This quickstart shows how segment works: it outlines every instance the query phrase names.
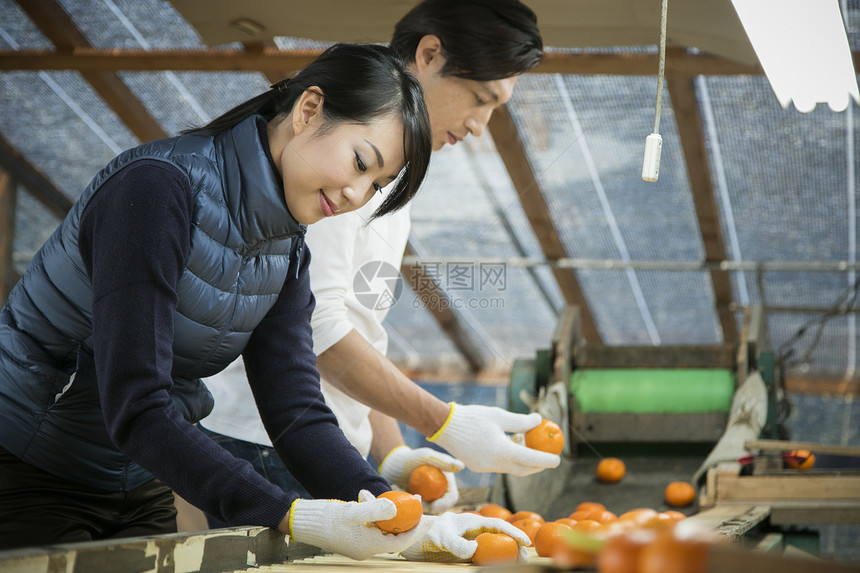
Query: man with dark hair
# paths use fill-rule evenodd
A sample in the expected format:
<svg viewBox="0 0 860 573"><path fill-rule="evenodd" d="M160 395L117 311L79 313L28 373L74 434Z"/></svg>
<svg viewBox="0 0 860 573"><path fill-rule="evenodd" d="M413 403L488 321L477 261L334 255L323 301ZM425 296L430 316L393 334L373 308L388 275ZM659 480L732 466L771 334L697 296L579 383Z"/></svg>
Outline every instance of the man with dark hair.
<svg viewBox="0 0 860 573"><path fill-rule="evenodd" d="M351 289L357 272L366 264L385 264L399 270L410 227L409 207L367 224L371 214L385 195L385 191L361 210L338 218L338 226L320 222L306 234L315 256L311 264L311 281L316 303L313 319L314 344L326 402L337 416L344 433L363 455L370 454L379 466L380 472L389 482L406 490L410 471L421 464L431 464L445 471L449 484L447 495L426 507L429 512L440 512L455 504L458 496L454 472L466 467L477 472L500 472L524 475L559 465L559 457L515 443L508 434L528 431L540 422L540 414L515 414L499 408L476 405L447 404L418 386L385 357L388 339L382 324L388 309L367 308ZM402 56L421 83L429 111L434 151L461 141L468 135L481 136L494 110L509 101L518 75L537 66L542 55L542 42L533 11L517 0L424 0L397 23L390 46ZM200 423L221 444L256 464L259 471L283 487L295 487L295 483L269 447L271 443L258 417L240 364L207 382L216 398L214 413ZM396 420L403 421L449 452L453 458L430 448L407 448Z"/></svg>

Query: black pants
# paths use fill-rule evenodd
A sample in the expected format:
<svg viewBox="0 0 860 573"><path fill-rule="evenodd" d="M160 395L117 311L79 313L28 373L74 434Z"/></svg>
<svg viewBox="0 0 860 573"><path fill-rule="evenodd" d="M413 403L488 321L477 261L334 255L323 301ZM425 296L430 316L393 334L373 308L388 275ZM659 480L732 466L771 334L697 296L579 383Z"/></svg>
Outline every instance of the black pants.
<svg viewBox="0 0 860 573"><path fill-rule="evenodd" d="M0 550L42 545L161 534L177 532L173 492L158 480L153 480L130 491L109 492L65 480L27 464L0 447Z"/></svg>

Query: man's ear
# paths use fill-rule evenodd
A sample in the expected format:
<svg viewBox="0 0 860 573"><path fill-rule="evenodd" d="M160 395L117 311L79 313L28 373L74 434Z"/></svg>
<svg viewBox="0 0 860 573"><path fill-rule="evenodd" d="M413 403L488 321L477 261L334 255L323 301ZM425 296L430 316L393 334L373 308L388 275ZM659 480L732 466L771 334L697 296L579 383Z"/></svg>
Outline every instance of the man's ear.
<svg viewBox="0 0 860 573"><path fill-rule="evenodd" d="M440 63L444 61L444 57L442 51L441 41L436 35L426 35L421 38L416 49L415 60L416 72L420 74L427 68L432 65L436 65L438 69L441 69ZM441 62L438 58L442 58Z"/></svg>
<svg viewBox="0 0 860 573"><path fill-rule="evenodd" d="M324 101L321 88L313 86L304 91L294 105L292 112L292 123L294 134L297 135L311 124L313 120L321 121L322 117L322 108Z"/></svg>

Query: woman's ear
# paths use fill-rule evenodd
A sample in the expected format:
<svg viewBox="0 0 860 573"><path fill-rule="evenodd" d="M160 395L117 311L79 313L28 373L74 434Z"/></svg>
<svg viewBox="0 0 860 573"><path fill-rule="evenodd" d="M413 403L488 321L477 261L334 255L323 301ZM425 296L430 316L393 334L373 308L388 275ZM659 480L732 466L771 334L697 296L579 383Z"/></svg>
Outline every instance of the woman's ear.
<svg viewBox="0 0 860 573"><path fill-rule="evenodd" d="M442 51L441 41L436 35L426 35L421 38L416 49L415 60L416 71L419 75L431 66L436 66L437 69L441 69L440 63L444 63L444 58Z"/></svg>
<svg viewBox="0 0 860 573"><path fill-rule="evenodd" d="M309 126L313 120L321 121L322 115L322 108L324 101L321 88L313 86L304 91L295 104L292 111L292 123L294 134L297 135Z"/></svg>

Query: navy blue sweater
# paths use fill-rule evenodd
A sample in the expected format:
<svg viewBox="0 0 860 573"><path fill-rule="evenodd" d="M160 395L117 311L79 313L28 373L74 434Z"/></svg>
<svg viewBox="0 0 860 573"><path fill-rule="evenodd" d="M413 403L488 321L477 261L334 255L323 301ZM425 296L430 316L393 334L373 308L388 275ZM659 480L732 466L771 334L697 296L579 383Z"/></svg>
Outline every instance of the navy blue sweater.
<svg viewBox="0 0 860 573"><path fill-rule="evenodd" d="M173 318L177 302L176 287L189 252L192 210L190 185L181 171L160 161L140 161L118 172L91 201L81 219L79 248L93 284L93 327L101 403L106 423L123 452L196 506L230 524L277 526L297 494L284 492L257 474L248 462L235 458L179 416L168 394L172 362ZM378 494L391 488L346 440L322 397L313 352L294 350L294 340L310 340L310 316L314 305L308 278L309 251L294 257L279 299L256 329L243 355L250 383L273 442L288 468L314 497L355 500L361 488Z"/></svg>

